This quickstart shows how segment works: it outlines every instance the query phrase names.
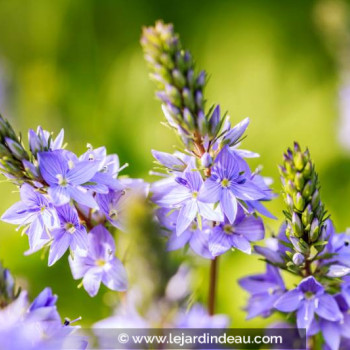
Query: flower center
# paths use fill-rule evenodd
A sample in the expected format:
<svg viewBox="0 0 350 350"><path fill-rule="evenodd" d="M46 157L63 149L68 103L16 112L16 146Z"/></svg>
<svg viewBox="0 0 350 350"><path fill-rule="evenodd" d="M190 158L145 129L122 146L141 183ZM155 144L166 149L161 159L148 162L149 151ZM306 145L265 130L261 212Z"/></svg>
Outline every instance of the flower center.
<svg viewBox="0 0 350 350"><path fill-rule="evenodd" d="M230 186L230 180L226 178L224 178L221 182L221 186L226 188Z"/></svg>
<svg viewBox="0 0 350 350"><path fill-rule="evenodd" d="M106 263L106 261L102 259L97 259L95 262L96 266L103 267Z"/></svg>
<svg viewBox="0 0 350 350"><path fill-rule="evenodd" d="M66 231L70 233L70 234L74 234L76 230L76 228L74 224L72 223L66 223L65 226Z"/></svg>
<svg viewBox="0 0 350 350"><path fill-rule="evenodd" d="M314 293L310 292L305 292L304 295L306 299L312 299L314 297Z"/></svg>
<svg viewBox="0 0 350 350"><path fill-rule="evenodd" d="M40 208L40 211L43 212L46 210L46 206L44 205L43 204Z"/></svg>
<svg viewBox="0 0 350 350"><path fill-rule="evenodd" d="M62 176L64 175L58 174L57 173L56 177L58 180L58 184L63 187L67 186L68 184L68 183L67 179Z"/></svg>
<svg viewBox="0 0 350 350"><path fill-rule="evenodd" d="M198 193L199 192L195 191L193 193L192 191L192 196L195 200L198 196Z"/></svg>
<svg viewBox="0 0 350 350"><path fill-rule="evenodd" d="M229 235L234 233L233 231L233 227L231 225L227 224L223 226L223 231L226 232L224 233Z"/></svg>
<svg viewBox="0 0 350 350"><path fill-rule="evenodd" d="M109 216L114 219L117 219L118 217L118 211L115 209L111 209L109 212Z"/></svg>

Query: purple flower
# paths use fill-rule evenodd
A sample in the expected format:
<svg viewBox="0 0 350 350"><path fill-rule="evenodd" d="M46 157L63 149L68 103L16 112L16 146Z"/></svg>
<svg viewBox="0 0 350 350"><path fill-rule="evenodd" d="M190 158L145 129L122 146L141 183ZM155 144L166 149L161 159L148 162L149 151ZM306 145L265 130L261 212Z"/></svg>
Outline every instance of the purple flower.
<svg viewBox="0 0 350 350"><path fill-rule="evenodd" d="M44 130L39 126L36 133L33 129L29 129L28 137L29 145L31 151L35 156L39 152L51 150L57 150L62 148L64 136L64 130L62 129L55 139L52 138L52 134L48 131Z"/></svg>
<svg viewBox="0 0 350 350"><path fill-rule="evenodd" d="M228 146L225 146L219 153L211 170L211 176L204 183L200 192L199 199L202 201L209 203L215 203L219 201L223 212L226 216L231 224L234 222L238 209L238 199L243 200L258 200L264 198L266 194L262 191L251 181L249 168L243 159L231 152Z"/></svg>
<svg viewBox="0 0 350 350"><path fill-rule="evenodd" d="M279 298L275 304L276 309L283 312L296 312L298 328L305 328L307 332L308 332L316 314L323 319L334 322L342 320L343 316L333 296L326 293L324 288L313 276L309 276L301 281L297 288L294 289L287 292Z"/></svg>
<svg viewBox="0 0 350 350"><path fill-rule="evenodd" d="M210 251L208 246L209 242L209 235L211 230L211 226L207 225L206 220L202 224L202 229L199 228L197 222L193 221L187 229L179 236L176 233L176 225L179 214L179 211L173 211L165 208L161 208L157 210L156 214L159 221L165 230L165 234L170 236L167 245L169 251L177 250L182 248L188 244L195 253L200 256L207 259L213 259L213 256Z"/></svg>
<svg viewBox="0 0 350 350"><path fill-rule="evenodd" d="M74 162L75 158L75 155L69 152L60 150L49 152L42 152L38 154L39 168L42 176L48 185L49 185L48 192L52 200L55 205L62 205L67 203L72 199L79 203L86 205L92 208L98 208L97 204L91 194L83 185L89 182L98 171L99 163L84 161Z"/></svg>
<svg viewBox="0 0 350 350"><path fill-rule="evenodd" d="M229 318L225 315L209 315L207 310L203 306L199 304L194 304L190 310L186 312L181 310L175 319L174 324L176 328L224 328L228 327L229 323Z"/></svg>
<svg viewBox="0 0 350 350"><path fill-rule="evenodd" d="M6 222L19 225L20 227L27 226L26 232L29 238L30 252L34 252L43 247L43 245L50 241L47 233L47 229L50 229L58 225L58 218L55 209L45 196L28 184L23 184L20 190L21 201L16 203L7 210L3 215L1 219Z"/></svg>
<svg viewBox="0 0 350 350"><path fill-rule="evenodd" d="M82 256L87 256L88 242L87 235L85 227L81 224L76 209L67 204L57 208L57 212L60 222L60 227L53 229L51 233L53 237L53 240L50 248L49 257L49 266L53 265L58 260L62 257L69 247L73 253Z"/></svg>
<svg viewBox="0 0 350 350"><path fill-rule="evenodd" d="M213 228L209 238L209 249L214 257L222 254L232 248L235 248L244 252L244 253L251 254L251 246L250 242L260 240L264 238L264 227L262 219L254 216L255 215L246 215L240 206L234 222L232 225L226 218L225 222L221 223Z"/></svg>
<svg viewBox="0 0 350 350"><path fill-rule="evenodd" d="M179 208L179 213L176 225L176 231L177 235L181 235L190 225L196 217L198 215L206 219L214 221L223 221L223 214L217 209L214 210L214 206L203 202L198 199L199 193L203 184L203 180L201 174L195 166L194 162L190 162L182 175L174 178L174 183L170 183L170 186L164 188L162 196L158 199L153 198L156 204L168 208Z"/></svg>
<svg viewBox="0 0 350 350"><path fill-rule="evenodd" d="M115 243L113 237L104 226L100 225L94 227L88 235L88 256L84 257L77 255L73 257L69 256L69 261L73 276L74 279L78 279L83 278L83 286L90 296L95 296L99 289L101 282L109 288L116 291L125 291L127 287L127 281L126 272L122 264L115 256Z"/></svg>
<svg viewBox="0 0 350 350"><path fill-rule="evenodd" d="M285 291L285 286L278 269L272 265L267 264L266 271L265 273L246 277L239 280L239 285L251 294L248 304L246 308L248 314L247 318L250 319L258 316L267 317L272 313L275 303Z"/></svg>
<svg viewBox="0 0 350 350"><path fill-rule="evenodd" d="M90 146L89 150L79 157L79 161L88 161L98 166L98 170L94 176L89 180L89 183L84 185L84 187L99 193L108 193L109 189L116 190L121 190L122 186L119 180L116 179L119 169L119 160L117 155L107 155L105 147L100 147L96 149L92 149Z"/></svg>

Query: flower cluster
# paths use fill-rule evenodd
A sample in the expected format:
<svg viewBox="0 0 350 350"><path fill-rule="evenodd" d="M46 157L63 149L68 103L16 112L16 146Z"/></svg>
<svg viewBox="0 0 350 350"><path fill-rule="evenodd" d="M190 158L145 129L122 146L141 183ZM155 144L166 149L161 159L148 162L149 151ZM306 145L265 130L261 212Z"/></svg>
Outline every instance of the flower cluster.
<svg viewBox="0 0 350 350"><path fill-rule="evenodd" d="M30 305L27 291L19 291L14 294L15 287L13 278L7 269L0 267L2 274L0 278L1 289L0 294L2 297L6 294L7 298L6 303L0 303L0 338L1 340L0 349L13 350L18 350L22 349L35 350L63 349L69 336L74 333L77 327L70 325L76 321L70 321L66 318L63 324L56 307L57 296L53 294L50 288L45 288ZM74 348L84 350L87 344L83 337L75 337Z"/></svg>
<svg viewBox="0 0 350 350"><path fill-rule="evenodd" d="M288 320L293 320L299 329L305 329L312 350L317 342L324 342L324 349L338 350L342 341L346 342L349 337L350 322L349 313L350 305L349 290L349 280L347 276L350 272L349 248L350 234L336 234L331 221L327 215L320 198L318 178L308 150L302 151L296 142L293 150L289 149L284 156L283 164L280 169L284 197L286 206L285 215L285 220L277 237L269 239L266 247L255 247L256 252L263 256L267 264L267 273L245 277L239 281L241 287L248 291L251 295L247 306L248 318L259 316L266 317L277 311L291 315ZM279 271L286 270L300 277L301 281L295 288L287 289Z"/></svg>
<svg viewBox="0 0 350 350"><path fill-rule="evenodd" d="M219 106L214 106L205 114L203 91L205 84L205 71L196 75L194 64L189 52L183 51L178 37L171 26L158 21L155 26L144 29L141 43L151 70L151 76L157 83L158 89L157 96L161 99L164 113L168 123L180 135L185 147L184 151L170 154L153 150L153 155L163 171L160 175L166 177L151 186L152 199L159 207L157 216L169 238L169 250L178 249L189 243L194 252L206 258L212 259L232 248L238 249L248 254L252 251L250 242L260 240L265 236L263 222L255 213L273 217L260 202L270 200L273 196L265 179L257 172L252 172L244 158L257 157L256 153L239 149L238 147L249 124L249 118L232 127L226 115L221 115Z"/></svg>
<svg viewBox="0 0 350 350"><path fill-rule="evenodd" d="M83 278L83 286L92 297L97 294L101 282L113 290L124 291L127 285L125 268L115 256L115 246L114 239L110 232L114 227L124 231L128 205L135 195L146 195L147 187L141 180L123 179L116 178L121 170L117 154L108 155L104 146L94 149L89 144L87 151L79 156L63 148L63 129L55 139L52 134L39 127L36 132L29 129L29 151L26 150L8 122L0 116L0 126L1 172L9 179L19 186L21 200L8 209L2 216L3 221L18 225L28 237L29 247L28 254L44 249L49 250L48 264L53 266L69 249L70 253L69 262L75 279Z"/></svg>

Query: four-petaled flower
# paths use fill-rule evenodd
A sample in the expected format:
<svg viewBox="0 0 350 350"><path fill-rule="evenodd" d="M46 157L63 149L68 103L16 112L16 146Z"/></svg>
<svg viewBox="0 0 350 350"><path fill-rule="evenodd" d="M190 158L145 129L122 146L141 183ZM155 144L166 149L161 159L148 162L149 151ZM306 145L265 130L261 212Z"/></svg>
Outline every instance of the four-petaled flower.
<svg viewBox="0 0 350 350"><path fill-rule="evenodd" d="M80 255L70 256L69 261L74 279L79 279L83 278L83 286L90 296L95 296L99 290L101 282L111 289L117 291L125 291L127 287L127 279L125 269L120 261L115 256L115 243L113 237L103 225L98 225L91 230L88 235L88 245L89 255L85 257Z"/></svg>
<svg viewBox="0 0 350 350"><path fill-rule="evenodd" d="M50 247L49 258L49 266L53 265L58 260L61 258L69 247L73 253L80 256L86 256L88 252L88 241L86 229L80 222L76 209L68 204L64 205L56 208L60 223L60 227L52 230L53 241Z"/></svg>
<svg viewBox="0 0 350 350"><path fill-rule="evenodd" d="M92 195L83 185L87 183L91 180L98 170L99 166L99 162L81 161L75 161L76 157L72 152L60 150L49 152L44 152L38 153L39 167L42 176L48 185L48 192L54 204L59 206L67 203L72 199L79 203L86 205L92 208L98 208L97 204Z"/></svg>
<svg viewBox="0 0 350 350"><path fill-rule="evenodd" d="M297 288L294 289L287 292L278 299L274 305L277 310L284 312L296 312L298 328L305 328L307 333L308 332L316 314L320 317L326 320L335 322L341 320L343 316L333 296L325 292L325 288L312 276L309 276L301 281Z"/></svg>
<svg viewBox="0 0 350 350"><path fill-rule="evenodd" d="M199 194L199 200L209 203L214 203L219 202L223 212L226 216L231 224L234 222L238 209L238 200L247 200L251 201L263 199L266 195L251 179L251 174L249 168L244 160L230 150L229 146L225 146L217 156L214 164L211 170L211 175L204 183Z"/></svg>

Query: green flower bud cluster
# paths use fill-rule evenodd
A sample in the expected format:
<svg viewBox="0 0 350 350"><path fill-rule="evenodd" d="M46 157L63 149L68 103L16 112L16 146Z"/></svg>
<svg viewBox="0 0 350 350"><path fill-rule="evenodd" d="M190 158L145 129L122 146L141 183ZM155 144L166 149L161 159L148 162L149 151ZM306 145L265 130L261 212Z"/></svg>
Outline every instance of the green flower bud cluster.
<svg viewBox="0 0 350 350"><path fill-rule="evenodd" d="M19 179L22 179L26 177L26 172L23 165L23 160L29 160L29 156L22 144L20 137L17 136L9 122L0 115L0 171L7 177L11 179L17 183Z"/></svg>
<svg viewBox="0 0 350 350"><path fill-rule="evenodd" d="M157 21L154 27L148 27L143 29L141 44L143 48L146 60L149 64L152 80L156 82L157 86L157 96L163 103L163 109L169 125L176 129L186 144L198 142L199 135L203 135L208 127L208 118L204 113L204 105L203 90L207 79L204 70L198 74L195 71L194 62L189 51L183 51L178 35L174 33L174 29L172 24L165 24L161 21Z"/></svg>
<svg viewBox="0 0 350 350"><path fill-rule="evenodd" d="M290 149L284 154L283 165L279 167L283 189L283 194L287 209L284 213L287 221L287 237L293 240L294 246L297 240L299 246L303 246L302 253L306 255L310 254L311 247L314 246L318 251L322 250L324 246L322 237L324 237L323 233L325 229L326 212L323 204L321 201L319 191L320 187L317 174L314 165L311 160L309 150L302 152L298 143L294 143L293 151Z"/></svg>

